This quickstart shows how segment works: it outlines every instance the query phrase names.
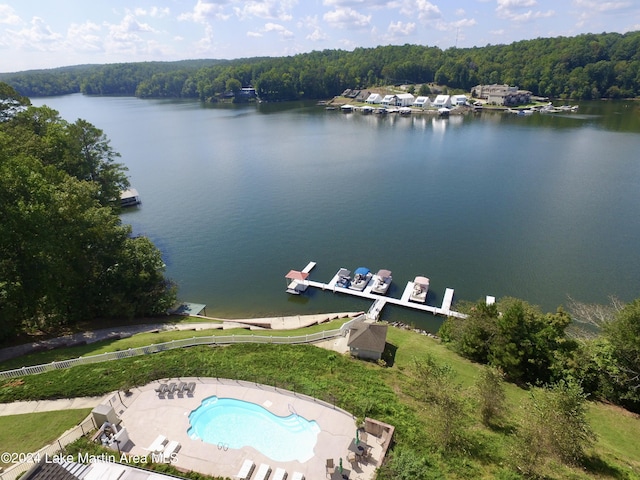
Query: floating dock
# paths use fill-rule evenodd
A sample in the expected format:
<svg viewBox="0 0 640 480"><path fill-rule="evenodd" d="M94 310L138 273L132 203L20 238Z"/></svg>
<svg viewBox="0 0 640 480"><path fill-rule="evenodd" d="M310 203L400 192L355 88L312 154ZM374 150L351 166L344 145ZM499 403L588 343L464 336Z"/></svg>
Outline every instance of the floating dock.
<svg viewBox="0 0 640 480"><path fill-rule="evenodd" d="M374 283L373 278L363 291L359 291L342 287L336 285L339 276L337 274L327 283L310 280L308 278L311 271L316 265L315 261L310 263L300 272L292 270L287 274L286 278L292 281L288 284L287 293L298 294L304 291L309 287L317 288L326 291L345 294L373 300L374 302L367 315L373 319L378 319L381 311L386 304L390 304L427 312L436 315L450 316L460 318L467 318L465 314L450 309L453 301L454 290L450 288L446 288L441 306L437 307L410 301L409 298L413 289L414 282L408 282L400 299L397 298L376 294L371 291Z"/></svg>

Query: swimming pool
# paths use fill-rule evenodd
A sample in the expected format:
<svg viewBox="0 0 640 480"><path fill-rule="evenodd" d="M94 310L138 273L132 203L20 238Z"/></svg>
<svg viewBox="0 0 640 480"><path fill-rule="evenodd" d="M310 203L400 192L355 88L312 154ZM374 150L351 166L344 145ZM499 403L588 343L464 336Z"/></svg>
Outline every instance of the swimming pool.
<svg viewBox="0 0 640 480"><path fill-rule="evenodd" d="M189 414L190 427L187 432L192 439L198 439L216 445L221 449L238 449L249 446L254 448L273 460L283 462L296 460L302 463L312 458L320 429L315 421L310 421L294 413L286 417L279 417L259 405L237 399L212 396L203 400L200 406Z"/></svg>

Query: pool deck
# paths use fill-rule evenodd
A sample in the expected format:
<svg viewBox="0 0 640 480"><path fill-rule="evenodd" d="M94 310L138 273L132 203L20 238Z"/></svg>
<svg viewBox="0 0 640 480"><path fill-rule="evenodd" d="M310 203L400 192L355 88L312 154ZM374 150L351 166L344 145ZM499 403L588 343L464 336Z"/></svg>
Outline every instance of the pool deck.
<svg viewBox="0 0 640 480"><path fill-rule="evenodd" d="M181 446L172 464L180 469L196 471L205 474L235 478L245 459L254 461L256 471L261 463L269 464L273 472L278 467L286 469L290 479L294 472L301 472L307 480L327 478L326 460L332 458L337 466L342 458L343 472L348 478L365 480L373 478L381 446L373 439L369 442L371 449L371 458L352 465L347 459L351 447L353 451L356 428L355 418L350 414L329 404L304 395L264 385L225 379L207 378L182 378L165 380L171 382L196 382L195 395L160 399L154 389L158 383L136 388L132 397L123 400L126 407L113 405L129 434L130 440L122 449L136 455L151 455L147 449L159 435L164 435L170 441L178 441ZM232 449L191 439L186 432L190 426L188 416L190 412L200 406L202 400L213 395L220 397L233 398L259 404L278 416L289 416L292 410L306 419L316 421L320 429L313 457L306 462L275 462L251 447ZM343 476L336 470L332 478L339 479Z"/></svg>

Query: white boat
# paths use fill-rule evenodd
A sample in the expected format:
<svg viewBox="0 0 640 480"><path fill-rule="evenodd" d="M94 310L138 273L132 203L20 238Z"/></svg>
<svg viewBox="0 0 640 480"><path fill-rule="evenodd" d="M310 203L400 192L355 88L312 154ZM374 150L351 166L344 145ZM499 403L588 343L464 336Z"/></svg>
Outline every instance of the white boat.
<svg viewBox="0 0 640 480"><path fill-rule="evenodd" d="M337 277L336 286L338 287L347 288L350 286L351 282L351 271L350 271L345 268L340 268L340 269L337 274L338 279Z"/></svg>
<svg viewBox="0 0 640 480"><path fill-rule="evenodd" d="M409 298L412 301L421 303L425 303L429 287L429 279L425 277L421 276L417 276L414 280L414 284L412 292Z"/></svg>
<svg viewBox="0 0 640 480"><path fill-rule="evenodd" d="M360 108L361 113L365 114L369 114L373 112L374 110L375 109L371 106L367 105Z"/></svg>
<svg viewBox="0 0 640 480"><path fill-rule="evenodd" d="M392 280L392 273L390 270L382 269L377 272L377 274L373 276L374 282L371 291L374 293L385 295L388 290Z"/></svg>
<svg viewBox="0 0 640 480"><path fill-rule="evenodd" d="M354 277L349 286L349 288L358 291L362 291L367 286L371 279L372 275L369 269L365 267L358 267L354 273Z"/></svg>
<svg viewBox="0 0 640 480"><path fill-rule="evenodd" d="M441 116L449 116L451 110L445 107L443 107L438 109L438 115Z"/></svg>

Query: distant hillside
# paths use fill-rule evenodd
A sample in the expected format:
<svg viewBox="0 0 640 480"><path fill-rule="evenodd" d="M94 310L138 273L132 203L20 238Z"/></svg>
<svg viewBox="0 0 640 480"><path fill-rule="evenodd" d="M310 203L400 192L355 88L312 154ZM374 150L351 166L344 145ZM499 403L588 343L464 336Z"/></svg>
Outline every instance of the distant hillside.
<svg viewBox="0 0 640 480"><path fill-rule="evenodd" d="M318 51L286 57L251 58L232 60L192 60L180 62L154 62L80 66L0 75L0 80L8 83L24 96L56 95L77 92L106 95L133 95L145 98L195 98L205 101L213 101L244 86L253 85L262 100L271 101L330 98L349 88L361 88L400 83L409 84L436 83L467 91L477 84L511 84L545 97L578 99L629 98L640 96L640 32L586 34L573 37L542 38L502 45L446 50L422 45L381 46L374 48L357 48L353 51L331 50Z"/></svg>

